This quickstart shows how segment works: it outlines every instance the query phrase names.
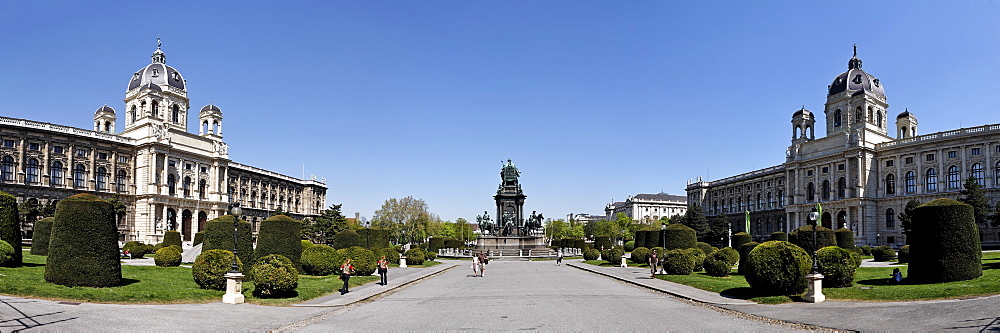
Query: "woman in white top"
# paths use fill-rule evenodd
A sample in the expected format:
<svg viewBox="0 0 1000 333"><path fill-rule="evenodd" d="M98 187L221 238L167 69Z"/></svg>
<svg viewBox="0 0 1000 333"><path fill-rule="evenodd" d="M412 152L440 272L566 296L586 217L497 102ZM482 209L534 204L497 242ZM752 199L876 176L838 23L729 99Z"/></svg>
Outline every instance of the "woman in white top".
<svg viewBox="0 0 1000 333"><path fill-rule="evenodd" d="M474 254L472 257L472 267L474 275L474 276L478 277L480 273L481 264L480 261L479 256Z"/></svg>

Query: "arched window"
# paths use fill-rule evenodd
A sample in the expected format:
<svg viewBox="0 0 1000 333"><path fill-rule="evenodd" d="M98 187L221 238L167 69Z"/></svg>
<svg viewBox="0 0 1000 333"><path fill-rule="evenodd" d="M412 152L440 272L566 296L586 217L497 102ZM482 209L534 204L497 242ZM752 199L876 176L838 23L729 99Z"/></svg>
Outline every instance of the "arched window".
<svg viewBox="0 0 1000 333"><path fill-rule="evenodd" d="M766 196L767 202L768 204L767 208L770 209L774 208L775 204L773 197L771 192L768 192Z"/></svg>
<svg viewBox="0 0 1000 333"><path fill-rule="evenodd" d="M829 180L824 180L822 186L822 191L821 195L823 200L828 200L830 199L830 195L831 189Z"/></svg>
<svg viewBox="0 0 1000 333"><path fill-rule="evenodd" d="M717 200L713 200L712 212L715 213L717 213L719 208ZM262 200L263 202L263 199Z"/></svg>
<svg viewBox="0 0 1000 333"><path fill-rule="evenodd" d="M731 198L729 199L728 208L728 212L731 213L734 211L735 207L733 204L733 199Z"/></svg>
<svg viewBox="0 0 1000 333"><path fill-rule="evenodd" d="M741 197L736 199L737 203L737 206L739 211L743 211L744 209L742 198Z"/></svg>
<svg viewBox="0 0 1000 333"><path fill-rule="evenodd" d="M759 192L756 196L756 210L761 210L763 209L762 196Z"/></svg>
<svg viewBox="0 0 1000 333"><path fill-rule="evenodd" d="M878 112L876 112L876 125L880 128L882 128L882 112L880 111Z"/></svg>
<svg viewBox="0 0 1000 333"><path fill-rule="evenodd" d="M96 174L96 190L107 190L107 184L108 178L107 169L103 167L98 167Z"/></svg>
<svg viewBox="0 0 1000 333"><path fill-rule="evenodd" d="M855 111L855 115L854 122L861 122L862 114L862 108L861 106L857 106Z"/></svg>
<svg viewBox="0 0 1000 333"><path fill-rule="evenodd" d="M842 124L842 113L840 109L836 109L834 113L834 126L837 127L841 126Z"/></svg>
<svg viewBox="0 0 1000 333"><path fill-rule="evenodd" d="M199 196L201 198L206 198L207 194L206 192L207 188L207 184L206 180L202 179L201 179L198 186Z"/></svg>
<svg viewBox="0 0 1000 333"><path fill-rule="evenodd" d="M86 167L82 164L77 164L74 170L73 175L73 182L74 180L73 186L78 188L86 186L85 179Z"/></svg>
<svg viewBox="0 0 1000 333"><path fill-rule="evenodd" d="M867 118L865 119L869 120L874 119L873 115L873 111L871 107L869 107L868 110L867 114Z"/></svg>
<svg viewBox="0 0 1000 333"><path fill-rule="evenodd" d="M134 105L133 105L130 112L129 113L129 123L133 123L136 121L137 107Z"/></svg>
<svg viewBox="0 0 1000 333"><path fill-rule="evenodd" d="M174 123L178 123L180 122L179 117L179 108L176 104L172 106L172 113L171 118Z"/></svg>
<svg viewBox="0 0 1000 333"><path fill-rule="evenodd" d="M838 181L838 188L837 192L838 194L838 198L842 199L846 197L846 179L842 176Z"/></svg>
<svg viewBox="0 0 1000 333"><path fill-rule="evenodd" d="M173 197L176 193L176 176L173 174L169 174L167 178L168 195Z"/></svg>
<svg viewBox="0 0 1000 333"><path fill-rule="evenodd" d="M810 182L807 186L807 200L810 201L814 201L815 199L815 188L814 183Z"/></svg>
<svg viewBox="0 0 1000 333"><path fill-rule="evenodd" d="M778 207L783 207L785 203L785 199L784 197L783 190L779 190L777 197L778 197Z"/></svg>
<svg viewBox="0 0 1000 333"><path fill-rule="evenodd" d="M39 181L40 169L40 165L37 159L31 158L27 160L26 173L26 183L38 183Z"/></svg>
<svg viewBox="0 0 1000 333"><path fill-rule="evenodd" d="M251 209L252 208L257 208L256 205L257 192L255 191L251 191L251 195L249 201Z"/></svg>
<svg viewBox="0 0 1000 333"><path fill-rule="evenodd" d="M937 191L937 175L935 169L932 168L927 170L925 179L926 191Z"/></svg>
<svg viewBox="0 0 1000 333"><path fill-rule="evenodd" d="M119 193L123 193L126 192L126 188L127 174L125 170L120 170L117 172L116 181L116 189Z"/></svg>
<svg viewBox="0 0 1000 333"><path fill-rule="evenodd" d="M895 194L895 178L893 174L888 174L885 179L885 188L886 186L885 193L888 194Z"/></svg>
<svg viewBox="0 0 1000 333"><path fill-rule="evenodd" d="M155 117L159 118L160 117L159 112L159 105L158 101L154 100L151 104L152 108L152 112L154 116Z"/></svg>
<svg viewBox="0 0 1000 333"><path fill-rule="evenodd" d="M908 171L905 175L904 179L905 191L908 193L912 193L916 191L915 180L915 175L913 171Z"/></svg>
<svg viewBox="0 0 1000 333"><path fill-rule="evenodd" d="M948 188L953 189L959 187L959 181L960 175L957 166L951 166L948 170Z"/></svg>
<svg viewBox="0 0 1000 333"><path fill-rule="evenodd" d="M183 193L185 197L190 197L191 193L190 194L192 183L192 181L190 177L185 177L182 185L183 187Z"/></svg>
<svg viewBox="0 0 1000 333"><path fill-rule="evenodd" d="M50 174L50 185L64 185L63 179L65 175L62 163L58 161L54 161L51 165Z"/></svg>
<svg viewBox="0 0 1000 333"><path fill-rule="evenodd" d="M14 181L14 159L10 156L5 156L2 158L2 162L0 162L0 178L4 181Z"/></svg>
<svg viewBox="0 0 1000 333"><path fill-rule="evenodd" d="M894 229L895 227L895 214L893 209L889 207L886 211L885 216L886 228L889 229Z"/></svg>
<svg viewBox="0 0 1000 333"><path fill-rule="evenodd" d="M984 175L984 173L982 165L978 163L976 163L972 165L971 170L971 175L975 180L977 184L981 186L985 186Z"/></svg>

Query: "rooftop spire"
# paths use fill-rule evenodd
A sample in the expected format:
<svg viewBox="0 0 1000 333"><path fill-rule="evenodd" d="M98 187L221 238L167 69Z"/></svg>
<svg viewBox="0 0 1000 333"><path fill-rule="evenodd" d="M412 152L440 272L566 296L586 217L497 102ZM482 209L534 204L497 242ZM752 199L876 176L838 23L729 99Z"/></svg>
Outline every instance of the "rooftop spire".
<svg viewBox="0 0 1000 333"><path fill-rule="evenodd" d="M165 63L165 55L161 49L162 44L161 40L159 36L157 36L157 49L153 52L152 57L152 63Z"/></svg>
<svg viewBox="0 0 1000 333"><path fill-rule="evenodd" d="M862 65L862 61L857 57L857 47L855 43L853 46L853 57L849 60L848 69L848 70L855 69L861 69Z"/></svg>

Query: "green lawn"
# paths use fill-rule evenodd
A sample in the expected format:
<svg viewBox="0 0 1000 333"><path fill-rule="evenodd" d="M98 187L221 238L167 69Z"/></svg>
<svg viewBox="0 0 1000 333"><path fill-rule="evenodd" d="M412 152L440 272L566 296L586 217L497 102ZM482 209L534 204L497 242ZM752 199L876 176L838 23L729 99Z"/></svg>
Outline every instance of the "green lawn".
<svg viewBox="0 0 1000 333"><path fill-rule="evenodd" d="M193 280L190 268L178 267L134 266L122 265L122 272L125 284L118 287L106 288L68 287L44 282L44 269L45 257L24 253L25 266L15 268L0 268L0 294L58 300L101 303L152 303L156 304L179 303L205 303L221 301L224 291L219 291L200 289ZM243 283L244 294L248 303L271 305L286 305L301 302L335 292L343 285L336 275L323 277L300 275L297 297L281 299L260 299L252 296L253 282ZM379 280L377 276L351 278L351 286L357 286Z"/></svg>
<svg viewBox="0 0 1000 333"><path fill-rule="evenodd" d="M907 284L905 280L903 284L895 285L886 282L894 267L899 267L905 277L907 273L907 265L902 265L891 267L858 267L853 286L841 288L824 288L823 291L829 300L852 301L905 301L956 298L1000 294L1000 252L983 252L983 276L973 280L931 284ZM799 296L761 296L754 293L743 276L735 274L735 269L734 274L727 277L713 277L701 272L688 275L658 275L657 278L735 297L768 304L789 302L799 300ZM608 267L616 266L600 260L584 262L590 264Z"/></svg>

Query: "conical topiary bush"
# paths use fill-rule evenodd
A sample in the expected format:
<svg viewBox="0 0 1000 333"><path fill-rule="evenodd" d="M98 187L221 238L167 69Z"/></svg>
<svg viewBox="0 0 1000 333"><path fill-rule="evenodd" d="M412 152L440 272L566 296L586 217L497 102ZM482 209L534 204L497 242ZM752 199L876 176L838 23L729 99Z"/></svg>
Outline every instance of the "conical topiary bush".
<svg viewBox="0 0 1000 333"><path fill-rule="evenodd" d="M236 218L231 215L224 215L207 222L204 231L204 240L202 248L202 252L214 249L233 251L233 237L234 227L233 223ZM252 263L254 258L254 252L252 242L251 226L249 222L243 220L239 220L236 227L237 239L237 255L242 263ZM252 266L251 264L245 264L243 273L246 274Z"/></svg>
<svg viewBox="0 0 1000 333"><path fill-rule="evenodd" d="M11 260L5 266L14 267L20 266L22 262L21 239L21 228L20 217L17 206L16 199L13 195L0 191L0 239L9 243L14 250Z"/></svg>
<svg viewBox="0 0 1000 333"><path fill-rule="evenodd" d="M52 228L44 277L47 282L68 286L107 287L121 285L122 277L118 245L118 233L113 205L91 194L78 194L62 200L58 203Z"/></svg>

